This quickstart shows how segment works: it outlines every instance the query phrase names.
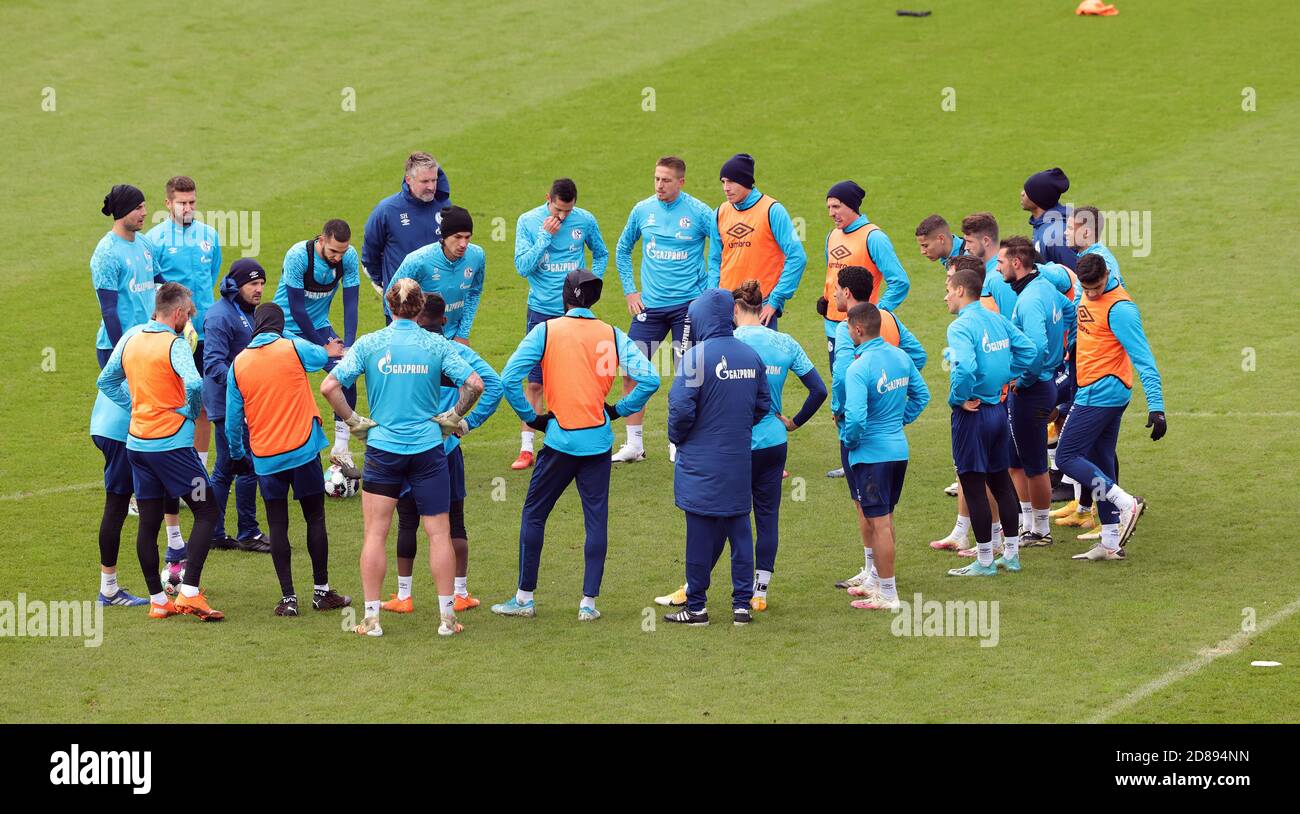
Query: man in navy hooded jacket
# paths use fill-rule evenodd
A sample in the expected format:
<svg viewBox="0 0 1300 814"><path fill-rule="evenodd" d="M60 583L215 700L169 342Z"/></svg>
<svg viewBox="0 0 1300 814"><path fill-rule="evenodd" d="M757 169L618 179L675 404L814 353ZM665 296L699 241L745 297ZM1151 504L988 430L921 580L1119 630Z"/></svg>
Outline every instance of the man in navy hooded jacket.
<svg viewBox="0 0 1300 814"><path fill-rule="evenodd" d="M267 277L262 265L250 258L241 258L233 263L221 284L219 300L209 309L205 318L205 333L203 369L203 398L205 409L215 428L217 455L211 479L219 514L213 533L213 546L226 549L237 548L265 553L270 552L270 544L258 527L256 511L257 479L255 475L233 475L224 427L227 372L234 359L251 341L254 310L261 301ZM237 538L226 536L224 523L226 507L232 480L234 484L238 525Z"/></svg>
<svg viewBox="0 0 1300 814"><path fill-rule="evenodd" d="M768 414L771 404L764 363L756 350L733 336L734 299L728 291L710 288L697 297L687 310L693 343L684 353L669 394L668 438L677 448L674 476L675 502L686 514L686 560L687 608L664 617L665 621L693 625L707 625L706 595L712 570L729 538L731 545L733 592L733 622L738 625L749 623L754 571L754 550L749 516L751 509L751 429Z"/></svg>
<svg viewBox="0 0 1300 814"><path fill-rule="evenodd" d="M450 202L449 180L432 155L422 151L410 154L407 160L401 190L379 202L370 215L365 225L361 259L367 273L381 293L386 290L401 263L410 252L440 240L440 214Z"/></svg>

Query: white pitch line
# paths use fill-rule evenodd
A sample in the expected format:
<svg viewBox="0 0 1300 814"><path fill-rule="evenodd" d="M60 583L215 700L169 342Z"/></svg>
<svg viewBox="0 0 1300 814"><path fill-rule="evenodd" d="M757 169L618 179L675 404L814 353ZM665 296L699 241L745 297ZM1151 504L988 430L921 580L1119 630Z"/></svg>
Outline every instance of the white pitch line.
<svg viewBox="0 0 1300 814"><path fill-rule="evenodd" d="M38 490L19 492L0 496L0 501L13 501L55 494L88 490L97 486L102 488L103 484L102 480Z"/></svg>
<svg viewBox="0 0 1300 814"><path fill-rule="evenodd" d="M1177 682L1194 674L1221 657L1235 653L1241 649L1252 636L1262 635L1279 623L1286 620L1300 610L1300 597L1259 623L1254 631L1249 632L1241 631L1211 647L1205 649L1193 660L1174 669L1132 692L1105 708L1089 719L1087 723L1103 723L1142 700Z"/></svg>

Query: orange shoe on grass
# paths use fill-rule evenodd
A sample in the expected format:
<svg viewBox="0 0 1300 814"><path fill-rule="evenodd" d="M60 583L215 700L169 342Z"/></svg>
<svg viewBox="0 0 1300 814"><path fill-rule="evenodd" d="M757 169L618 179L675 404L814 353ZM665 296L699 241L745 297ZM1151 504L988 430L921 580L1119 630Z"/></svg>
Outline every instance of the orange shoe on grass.
<svg viewBox="0 0 1300 814"><path fill-rule="evenodd" d="M173 602L176 610L180 613L198 616L201 621L220 621L224 619L224 614L210 607L205 596L201 593L192 597L187 597L182 593L175 598Z"/></svg>
<svg viewBox="0 0 1300 814"><path fill-rule="evenodd" d="M148 614L150 618L159 619L167 618L180 612L176 607L173 600L169 599L161 604L151 602L150 609Z"/></svg>
<svg viewBox="0 0 1300 814"><path fill-rule="evenodd" d="M526 469L533 465L535 457L532 451L523 450L519 454L518 458L511 464L511 469L516 471Z"/></svg>
<svg viewBox="0 0 1300 814"><path fill-rule="evenodd" d="M408 597L404 599L399 599L397 594L392 594L390 600L381 604L381 610L389 612L408 614L413 612L413 597Z"/></svg>
<svg viewBox="0 0 1300 814"><path fill-rule="evenodd" d="M481 604L479 599L468 594L466 595L455 595L453 607L455 613L459 613L471 609L476 608Z"/></svg>

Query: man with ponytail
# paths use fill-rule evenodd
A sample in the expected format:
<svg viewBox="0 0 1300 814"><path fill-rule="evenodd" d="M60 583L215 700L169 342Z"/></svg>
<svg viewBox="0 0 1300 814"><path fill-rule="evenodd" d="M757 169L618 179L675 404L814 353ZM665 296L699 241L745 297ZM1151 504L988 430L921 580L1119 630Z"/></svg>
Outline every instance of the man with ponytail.
<svg viewBox="0 0 1300 814"><path fill-rule="evenodd" d="M393 282L385 296L393 321L388 327L360 337L322 384L321 393L354 434L366 437L366 471L363 483L364 540L360 564L365 602L363 622L352 630L357 634L375 637L384 635L379 622L381 589L387 566L386 541L399 495L408 487L430 541L430 569L438 590L440 617L439 635L450 636L463 630L454 613L453 576L455 561L450 538L448 470L442 433L456 431L483 391L485 383L443 337L425 331L414 321L423 308L425 296L416 281L408 278ZM343 392L364 374L373 422L359 417L349 405ZM460 389L456 406L440 413L441 380L444 375Z"/></svg>

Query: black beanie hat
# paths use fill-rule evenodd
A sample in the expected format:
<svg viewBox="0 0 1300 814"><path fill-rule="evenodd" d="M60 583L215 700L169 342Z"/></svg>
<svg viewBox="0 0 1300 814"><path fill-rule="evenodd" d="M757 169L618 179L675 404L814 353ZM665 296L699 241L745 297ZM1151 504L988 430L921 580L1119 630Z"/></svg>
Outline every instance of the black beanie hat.
<svg viewBox="0 0 1300 814"><path fill-rule="evenodd" d="M251 282L259 280L265 281L267 277L263 267L255 260L251 258L241 258L233 262L228 272L227 277L232 280L237 287L241 287Z"/></svg>
<svg viewBox="0 0 1300 814"><path fill-rule="evenodd" d="M455 205L444 208L440 214L440 233L443 238L462 232L473 233L473 222L472 217L466 209Z"/></svg>
<svg viewBox="0 0 1300 814"><path fill-rule="evenodd" d="M121 219L138 207L145 199L141 190L131 184L120 184L114 186L105 197L101 212L105 215L111 216L114 220Z"/></svg>
<svg viewBox="0 0 1300 814"><path fill-rule="evenodd" d="M1069 180L1065 173L1058 167L1036 173L1030 176L1024 184L1024 191L1032 203L1043 209L1051 209L1059 203L1061 197L1069 188Z"/></svg>
<svg viewBox="0 0 1300 814"><path fill-rule="evenodd" d="M272 303L261 303L254 312L253 336L268 332L283 333L285 325L285 319L284 312L278 304Z"/></svg>
<svg viewBox="0 0 1300 814"><path fill-rule="evenodd" d="M725 178L751 189L755 186L754 170L755 162L753 157L749 154L741 153L733 156L724 163L720 172L720 179Z"/></svg>
<svg viewBox="0 0 1300 814"><path fill-rule="evenodd" d="M862 202L865 197L865 191L855 182L851 180L846 180L834 184L827 193L827 198L836 198L855 212L860 212Z"/></svg>
<svg viewBox="0 0 1300 814"><path fill-rule="evenodd" d="M563 292L563 300L566 310L576 307L591 308L600 298L603 286L602 280L586 269L581 268L566 274Z"/></svg>

